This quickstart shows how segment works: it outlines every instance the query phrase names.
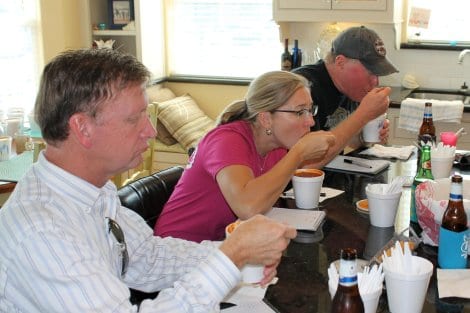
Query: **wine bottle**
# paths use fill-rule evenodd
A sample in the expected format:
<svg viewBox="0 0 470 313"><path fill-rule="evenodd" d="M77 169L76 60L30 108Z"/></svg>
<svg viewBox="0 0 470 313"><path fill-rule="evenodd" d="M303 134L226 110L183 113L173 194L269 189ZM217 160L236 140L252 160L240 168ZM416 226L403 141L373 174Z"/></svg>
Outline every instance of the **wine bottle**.
<svg viewBox="0 0 470 313"><path fill-rule="evenodd" d="M286 38L284 42L284 51L281 56L281 69L285 71L290 71L292 68L292 56L289 51L288 48L288 39Z"/></svg>
<svg viewBox="0 0 470 313"><path fill-rule="evenodd" d="M453 175L451 181L451 186L449 200L447 207L443 215L439 234L438 263L441 268L450 269L466 268L467 262L467 239L468 235L467 218L463 204L463 196L462 176L458 175Z"/></svg>
<svg viewBox="0 0 470 313"><path fill-rule="evenodd" d="M292 55L292 67L293 69L301 66L301 62L302 58L301 55L301 51L298 46L298 39L294 40L294 45Z"/></svg>
<svg viewBox="0 0 470 313"><path fill-rule="evenodd" d="M355 249L351 248L346 248L341 250L338 287L334 297L333 296L331 311L333 313L364 313L364 305L359 292L357 276L357 253Z"/></svg>

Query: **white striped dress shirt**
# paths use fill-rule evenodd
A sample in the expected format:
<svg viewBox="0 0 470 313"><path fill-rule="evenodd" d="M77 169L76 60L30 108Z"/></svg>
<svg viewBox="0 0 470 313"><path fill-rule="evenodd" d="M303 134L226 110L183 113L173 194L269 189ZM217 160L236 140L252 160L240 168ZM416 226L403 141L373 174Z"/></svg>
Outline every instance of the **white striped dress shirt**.
<svg viewBox="0 0 470 313"><path fill-rule="evenodd" d="M41 152L39 159L17 185L13 193L0 211L0 312L212 312L219 311L219 302L241 280L240 272L230 260L211 243L203 245L177 239L155 237L151 228L134 212L121 206L114 185L110 181L100 189L48 162ZM121 278L121 259L113 234L107 232L106 217L116 221L123 230L129 255L129 266L126 274ZM129 287L149 292L161 290L157 298L143 301L139 308L129 302Z"/></svg>

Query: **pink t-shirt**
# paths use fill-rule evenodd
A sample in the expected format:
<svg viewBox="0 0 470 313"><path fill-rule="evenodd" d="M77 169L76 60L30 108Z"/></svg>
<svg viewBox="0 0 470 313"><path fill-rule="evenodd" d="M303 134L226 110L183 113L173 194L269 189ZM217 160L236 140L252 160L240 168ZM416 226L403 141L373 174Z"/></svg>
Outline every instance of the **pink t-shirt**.
<svg viewBox="0 0 470 313"><path fill-rule="evenodd" d="M205 240L222 240L225 235L225 228L229 223L234 222L237 218L225 200L217 183L216 176L219 171L228 165L244 165L250 167L256 177L268 171L287 153L286 149L280 148L270 151L264 159L257 153L251 128L248 122L242 121L238 121L219 126L210 131L199 143L192 155L187 166L174 191L165 206L156 224L154 234L163 237L171 236L198 242Z"/></svg>

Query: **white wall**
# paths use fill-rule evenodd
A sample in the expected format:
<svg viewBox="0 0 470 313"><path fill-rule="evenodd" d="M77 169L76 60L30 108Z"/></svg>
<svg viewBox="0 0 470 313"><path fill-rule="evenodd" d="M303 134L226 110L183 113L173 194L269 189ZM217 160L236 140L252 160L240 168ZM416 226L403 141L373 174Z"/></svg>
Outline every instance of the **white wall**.
<svg viewBox="0 0 470 313"><path fill-rule="evenodd" d="M396 65L400 72L386 77L381 78L381 85L401 86L402 77L406 74L410 74L416 77L417 81L421 87L436 88L445 88L458 89L465 82L470 86L470 54L465 57L463 64L457 64L458 51L419 50L409 49L402 49L398 50L394 47L395 35L393 24L363 24L377 31L384 41L387 49L387 57ZM298 39L300 48L304 51L311 55L314 48L316 48L321 32L325 30L328 24L324 23L305 23L298 22L282 24L282 38L289 38L289 42L293 42L294 39ZM338 26L343 29L356 24L338 23Z"/></svg>

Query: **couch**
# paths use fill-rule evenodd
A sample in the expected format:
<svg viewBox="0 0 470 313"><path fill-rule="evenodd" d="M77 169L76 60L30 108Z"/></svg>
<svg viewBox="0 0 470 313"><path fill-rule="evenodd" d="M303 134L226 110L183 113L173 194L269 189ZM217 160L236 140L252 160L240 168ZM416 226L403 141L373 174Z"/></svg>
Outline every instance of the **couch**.
<svg viewBox="0 0 470 313"><path fill-rule="evenodd" d="M143 217L149 226L153 229L158 218L165 204L173 191L175 186L184 171L183 167L178 166L174 166L134 181L118 189L118 195L122 205L136 212ZM155 298L159 292L148 293L132 289L130 289L131 295L130 301L134 304L138 304L145 299L150 298Z"/></svg>
<svg viewBox="0 0 470 313"><path fill-rule="evenodd" d="M157 137L154 145L153 170L160 170L177 165L185 166L188 159L188 153L207 132L214 127L216 118L228 104L237 99L242 99L247 89L247 85L226 85L165 82L151 86L147 90L150 106L154 107L156 116Z"/></svg>

